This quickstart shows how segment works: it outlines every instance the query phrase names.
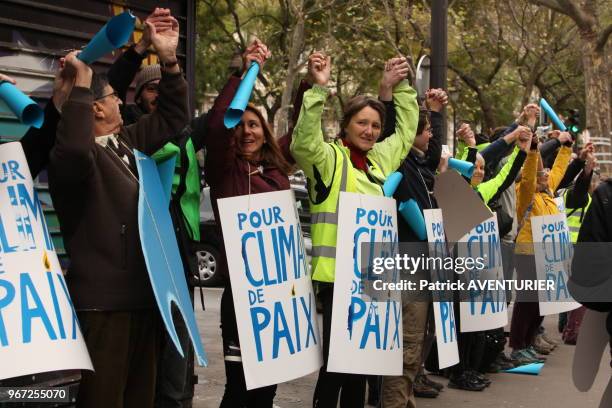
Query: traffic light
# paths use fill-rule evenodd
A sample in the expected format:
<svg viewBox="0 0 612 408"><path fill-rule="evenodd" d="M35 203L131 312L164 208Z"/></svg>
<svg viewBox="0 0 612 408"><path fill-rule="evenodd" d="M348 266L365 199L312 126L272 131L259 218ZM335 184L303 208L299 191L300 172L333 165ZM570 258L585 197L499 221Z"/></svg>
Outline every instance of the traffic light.
<svg viewBox="0 0 612 408"><path fill-rule="evenodd" d="M578 109L571 109L569 112L569 116L565 123L567 129L572 135L575 138L581 130L580 123L580 113Z"/></svg>

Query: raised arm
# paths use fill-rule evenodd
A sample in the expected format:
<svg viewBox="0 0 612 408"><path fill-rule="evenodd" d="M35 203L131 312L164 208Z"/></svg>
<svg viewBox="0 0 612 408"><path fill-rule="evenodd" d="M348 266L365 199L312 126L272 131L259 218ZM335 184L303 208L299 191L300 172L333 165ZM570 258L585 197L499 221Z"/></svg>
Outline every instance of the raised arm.
<svg viewBox="0 0 612 408"><path fill-rule="evenodd" d="M92 174L95 151L95 146L93 130L94 117L93 110L93 95L90 89L93 73L91 68L77 58L79 51L73 51L67 55L65 60L68 71L75 73L74 86L67 101L63 105L61 118L58 125L55 143L51 151L49 161L49 171L56 176L57 182L67 184L80 182L87 179Z"/></svg>
<svg viewBox="0 0 612 408"><path fill-rule="evenodd" d="M387 76L393 77L393 98L396 114L396 118L395 133L380 143L376 143L372 149L368 152L368 157L372 159L379 164L384 175L387 176L396 170L405 158L414 141L418 124L419 109L416 98L417 94L415 90L411 87L406 79L409 69L408 62L401 58L394 58L389 61L390 69L383 74L383 82ZM392 63L395 59L400 61Z"/></svg>
<svg viewBox="0 0 612 408"><path fill-rule="evenodd" d="M559 184L563 178L567 169L569 162L571 158L572 148L564 144L560 149L558 153L553 166L551 170L548 182L550 191L555 192ZM566 133L568 132L562 132L562 135Z"/></svg>
<svg viewBox="0 0 612 408"><path fill-rule="evenodd" d="M290 148L293 132L296 124L298 120L303 101L304 95L306 91L312 88L312 82L306 79L303 79L298 87L293 104L293 111L289 128L288 133L278 140L279 146L284 157L290 164L295 164L295 161L291 155Z"/></svg>
<svg viewBox="0 0 612 408"><path fill-rule="evenodd" d="M233 165L233 160L236 154L236 150L234 138L234 129L227 129L223 122L224 116L240 84L241 80L240 76L232 75L215 100L213 106L206 116L206 126L202 125L193 131L199 136L206 132L205 145L207 151L205 163L205 172L207 180L213 181L224 177L229 167Z"/></svg>
<svg viewBox="0 0 612 408"><path fill-rule="evenodd" d="M435 172L439 165L442 151L442 146L444 138L443 125L443 115L440 113L444 107L448 102L448 98L446 92L441 89L430 89L426 95L426 105L430 111L430 115L432 138L430 139L427 154L427 165L431 170Z"/></svg>
<svg viewBox="0 0 612 408"><path fill-rule="evenodd" d="M532 144L531 150L527 153L527 157L523 167L521 180L517 189L517 220L520 222L525 215L526 211L533 199L536 191L536 180L539 155L537 148L537 144Z"/></svg>
<svg viewBox="0 0 612 408"><path fill-rule="evenodd" d="M65 58L60 58L60 67L56 73L54 80L52 100L46 104L44 115L44 122L40 130L31 126L20 141L25 154L32 177L35 178L47 165L49 161L49 154L55 143L58 124L60 120L60 113L63 105L70 94L73 86L74 79L74 73L64 69L65 65Z"/></svg>
<svg viewBox="0 0 612 408"><path fill-rule="evenodd" d="M515 147L507 162L497 174L492 179L482 183L477 187L477 191L481 196L486 205L487 204L497 198L513 183L521 168L526 159L527 153L517 147Z"/></svg>
<svg viewBox="0 0 612 408"><path fill-rule="evenodd" d="M181 73L176 54L179 35L179 28L178 21L171 16L172 28L160 32L156 31L156 27L149 21L145 21L151 33L151 40L158 54L162 68L162 77L159 84L159 95L157 101L157 107L154 112L148 115L144 115L133 125L126 127L126 135L134 145L138 149L149 155L153 154L167 142L175 138L188 123L190 115L188 107L187 84Z"/></svg>
<svg viewBox="0 0 612 408"><path fill-rule="evenodd" d="M127 49L113 64L108 70L107 75L110 84L125 105L126 101L127 92L142 63L142 61L146 56L147 50L151 45L151 36L149 26L145 23L143 34L139 41L135 44ZM153 24L158 32L162 32L172 27L172 22L169 9L157 8L144 20Z"/></svg>
<svg viewBox="0 0 612 408"><path fill-rule="evenodd" d="M328 90L325 86L329 80L331 69L331 58L319 53L313 53L309 58L308 69L313 78L314 84L312 88L304 93L303 101L300 111L299 118L294 129L290 146L290 151L297 164L314 184L314 188L322 190L330 185L334 171L335 153L333 147L325 142L321 128L321 118L325 102L329 94Z"/></svg>

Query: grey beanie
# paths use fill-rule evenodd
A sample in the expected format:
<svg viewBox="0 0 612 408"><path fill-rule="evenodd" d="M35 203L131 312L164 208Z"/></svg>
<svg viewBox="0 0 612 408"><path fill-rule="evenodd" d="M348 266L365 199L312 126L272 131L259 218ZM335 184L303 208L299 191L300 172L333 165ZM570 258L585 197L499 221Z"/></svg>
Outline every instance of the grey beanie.
<svg viewBox="0 0 612 408"><path fill-rule="evenodd" d="M135 95L134 99L137 100L141 92L144 85L152 81L161 79L161 69L159 63L154 65L149 65L142 67L136 76Z"/></svg>

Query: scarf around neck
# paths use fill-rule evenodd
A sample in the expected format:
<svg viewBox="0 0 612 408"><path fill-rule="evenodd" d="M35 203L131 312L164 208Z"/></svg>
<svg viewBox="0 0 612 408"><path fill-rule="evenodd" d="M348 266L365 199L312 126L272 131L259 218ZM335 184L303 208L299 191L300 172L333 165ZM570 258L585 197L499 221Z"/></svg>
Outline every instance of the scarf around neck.
<svg viewBox="0 0 612 408"><path fill-rule="evenodd" d="M364 152L354 146L345 139L341 139L343 145L349 149L350 153L350 158L351 162L355 168L359 169L367 173L368 168L367 163L367 152Z"/></svg>

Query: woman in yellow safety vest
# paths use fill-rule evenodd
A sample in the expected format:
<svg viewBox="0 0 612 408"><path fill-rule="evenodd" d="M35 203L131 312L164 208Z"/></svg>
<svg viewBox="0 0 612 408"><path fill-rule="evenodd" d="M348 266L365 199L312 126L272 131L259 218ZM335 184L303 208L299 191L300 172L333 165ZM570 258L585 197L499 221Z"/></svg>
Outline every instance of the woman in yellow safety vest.
<svg viewBox="0 0 612 408"><path fill-rule="evenodd" d="M331 65L330 58L318 52L310 55L308 69L314 83L314 87L305 93L298 121L294 130L290 153L307 176L311 202L312 268L313 280L320 282L319 294L323 307L323 337L324 361L315 390L313 405L317 407L336 407L341 390L341 407L359 408L364 406L366 377L362 375L335 373L327 372L333 298L333 283L335 279L335 257L337 233L338 202L341 191L382 196L384 179L398 168L410 149L415 136L419 111L415 91L406 80L411 67L404 58L393 58L386 63L379 91L380 100L393 100L396 112L395 134L376 144L384 124L385 109L382 101L366 96L356 96L345 104L344 115L340 125L340 137L332 142L325 142L321 128L321 117L329 91L326 87L330 77Z"/></svg>

